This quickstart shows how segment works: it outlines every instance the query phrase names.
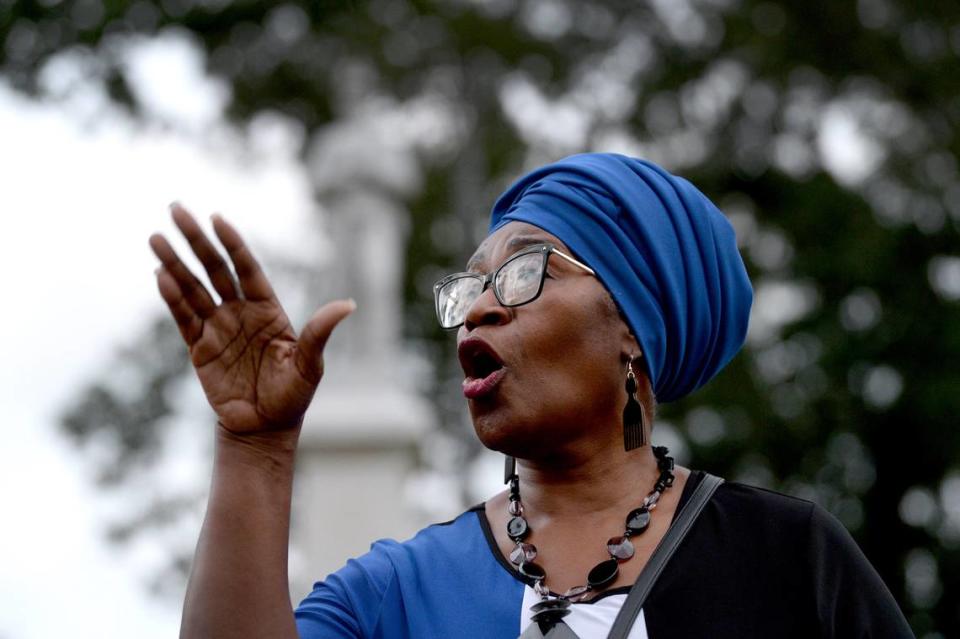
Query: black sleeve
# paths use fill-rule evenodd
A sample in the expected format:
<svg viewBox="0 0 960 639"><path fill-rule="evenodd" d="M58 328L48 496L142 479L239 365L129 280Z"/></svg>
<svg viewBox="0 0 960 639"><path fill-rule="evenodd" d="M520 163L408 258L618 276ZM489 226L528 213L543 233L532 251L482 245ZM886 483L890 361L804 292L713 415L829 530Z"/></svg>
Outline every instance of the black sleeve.
<svg viewBox="0 0 960 639"><path fill-rule="evenodd" d="M811 510L807 550L808 566L812 577L818 618L823 637L843 639L894 639L915 638L897 603L879 576L843 525L824 509L814 506Z"/></svg>

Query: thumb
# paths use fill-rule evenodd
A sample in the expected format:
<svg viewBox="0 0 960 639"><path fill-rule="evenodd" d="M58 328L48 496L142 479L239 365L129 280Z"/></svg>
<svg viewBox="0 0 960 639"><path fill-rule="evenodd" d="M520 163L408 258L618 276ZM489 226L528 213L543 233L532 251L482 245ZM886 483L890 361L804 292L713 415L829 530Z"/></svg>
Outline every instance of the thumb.
<svg viewBox="0 0 960 639"><path fill-rule="evenodd" d="M336 326L356 309L356 303L351 299L346 300L336 300L328 303L318 309L309 320L302 331L298 341L297 357L300 370L305 372L312 381L319 381L322 371L322 357L324 348L329 337Z"/></svg>

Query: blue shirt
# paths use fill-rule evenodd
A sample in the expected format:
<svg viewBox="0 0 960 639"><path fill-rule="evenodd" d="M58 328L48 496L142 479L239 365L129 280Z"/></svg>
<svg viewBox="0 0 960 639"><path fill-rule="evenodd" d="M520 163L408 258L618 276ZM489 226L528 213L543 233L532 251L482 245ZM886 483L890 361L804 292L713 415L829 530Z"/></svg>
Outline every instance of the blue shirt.
<svg viewBox="0 0 960 639"><path fill-rule="evenodd" d="M512 575L492 553L477 512L471 509L450 522L428 526L409 541L380 540L373 544L369 553L347 562L346 566L318 584L296 611L297 625L302 638L367 638L414 639L468 637L497 639L516 638L519 633L524 584Z"/></svg>
<svg viewBox="0 0 960 639"><path fill-rule="evenodd" d="M728 481L718 489L648 595L636 632L654 639L681 637L710 637L714 639L835 637L908 638L914 636L889 591L844 527L828 513L811 502ZM427 527L409 541L378 540L370 550L321 582L296 610L296 620L301 639L517 639L525 617L524 596L529 584L500 553L480 505L447 523ZM678 505L682 508L703 473L692 471ZM599 600L611 604L629 589L619 588L601 593ZM602 612L586 602L584 614ZM584 636L606 636L602 630Z"/></svg>

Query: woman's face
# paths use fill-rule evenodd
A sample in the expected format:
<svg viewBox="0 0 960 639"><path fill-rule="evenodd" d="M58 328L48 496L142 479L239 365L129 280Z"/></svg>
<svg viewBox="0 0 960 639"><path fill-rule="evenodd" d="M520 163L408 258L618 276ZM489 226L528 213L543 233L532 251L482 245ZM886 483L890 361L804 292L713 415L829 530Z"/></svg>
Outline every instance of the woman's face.
<svg viewBox="0 0 960 639"><path fill-rule="evenodd" d="M618 426L625 396L623 388L625 355L637 351L636 343L599 280L581 268L553 254L549 259L541 296L526 305L508 308L500 305L491 286L470 307L458 335L458 354L466 376L464 387L477 436L487 447L525 459L561 454L572 445L585 442L592 448L621 437ZM492 273L509 257L531 244L549 243L571 256L565 245L554 236L530 224L512 221L485 239L467 265L469 272Z"/></svg>

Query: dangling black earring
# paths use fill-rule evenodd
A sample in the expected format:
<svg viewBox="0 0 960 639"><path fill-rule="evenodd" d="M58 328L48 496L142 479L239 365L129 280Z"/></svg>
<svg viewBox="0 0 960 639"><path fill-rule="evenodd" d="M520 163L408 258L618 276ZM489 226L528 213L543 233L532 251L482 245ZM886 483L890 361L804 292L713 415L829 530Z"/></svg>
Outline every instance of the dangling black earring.
<svg viewBox="0 0 960 639"><path fill-rule="evenodd" d="M637 386L636 378L632 368L633 357L631 356L627 363L626 384L626 390L628 397L623 414L624 448L628 451L647 445L645 419L642 406L636 398Z"/></svg>
<svg viewBox="0 0 960 639"><path fill-rule="evenodd" d="M515 457L509 455L505 456L504 480L504 484L508 484L513 478L517 476L516 463Z"/></svg>

